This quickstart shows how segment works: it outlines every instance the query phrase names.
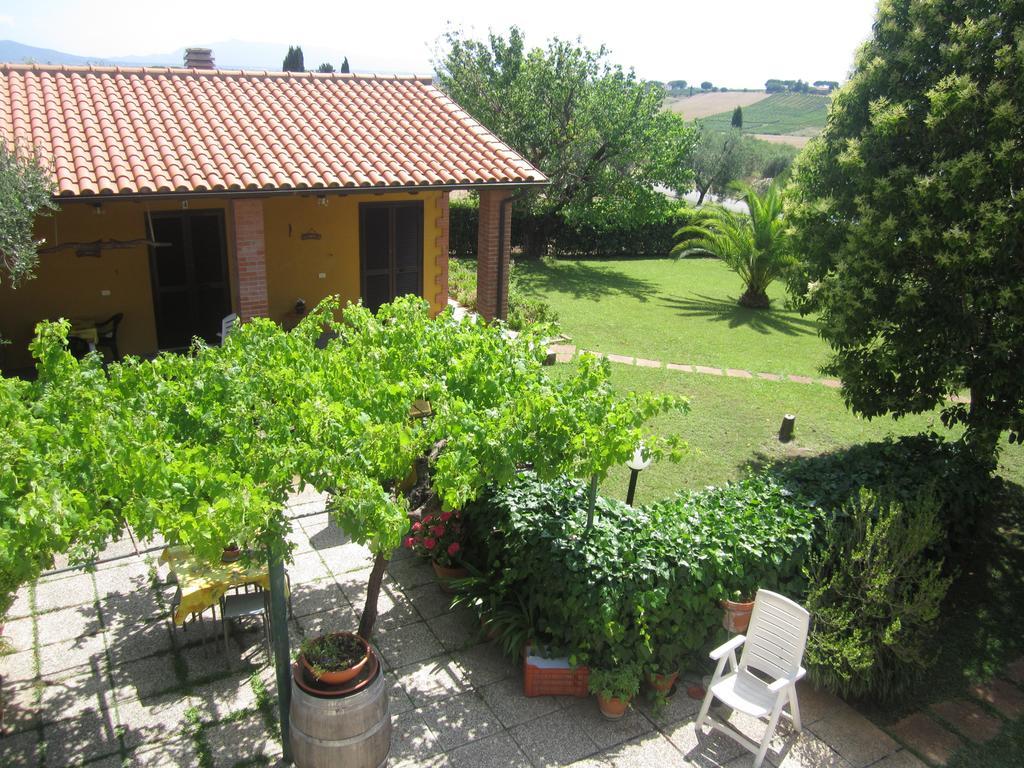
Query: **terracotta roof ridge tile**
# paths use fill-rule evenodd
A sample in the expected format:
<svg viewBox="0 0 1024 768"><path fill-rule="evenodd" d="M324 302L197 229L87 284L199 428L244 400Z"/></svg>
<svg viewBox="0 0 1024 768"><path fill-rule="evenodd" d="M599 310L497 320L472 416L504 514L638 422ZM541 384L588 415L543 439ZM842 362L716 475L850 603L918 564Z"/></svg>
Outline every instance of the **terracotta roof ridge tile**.
<svg viewBox="0 0 1024 768"><path fill-rule="evenodd" d="M2 62L0 66L0 73L13 72L63 73L72 74L166 75L220 77L260 77L305 80L317 79L330 80L376 80L433 83L433 75L385 73L323 73L311 71L299 72L290 72L261 69L203 69L169 66L136 66L87 64L83 65L22 63Z"/></svg>

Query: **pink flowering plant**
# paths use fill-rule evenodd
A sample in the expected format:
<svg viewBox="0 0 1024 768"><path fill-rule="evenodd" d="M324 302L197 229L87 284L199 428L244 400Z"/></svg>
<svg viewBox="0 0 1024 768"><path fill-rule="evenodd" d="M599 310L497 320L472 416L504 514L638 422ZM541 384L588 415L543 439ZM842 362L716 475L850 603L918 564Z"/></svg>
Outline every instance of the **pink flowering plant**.
<svg viewBox="0 0 1024 768"><path fill-rule="evenodd" d="M463 537L460 511L443 511L424 515L421 520L413 523L410 534L405 537L403 545L417 553L428 557L440 565L447 567L458 567L461 563Z"/></svg>

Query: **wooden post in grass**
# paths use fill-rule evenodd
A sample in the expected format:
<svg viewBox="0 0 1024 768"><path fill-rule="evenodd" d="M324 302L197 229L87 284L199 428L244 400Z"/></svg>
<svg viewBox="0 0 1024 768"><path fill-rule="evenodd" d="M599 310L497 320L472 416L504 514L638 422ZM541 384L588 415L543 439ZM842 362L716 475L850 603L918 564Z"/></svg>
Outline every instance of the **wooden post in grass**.
<svg viewBox="0 0 1024 768"><path fill-rule="evenodd" d="M287 764L292 762L289 719L291 688L291 661L287 620L287 605L284 564L281 555L268 548L268 562L270 589L270 611L274 657L278 695L283 759Z"/></svg>
<svg viewBox="0 0 1024 768"><path fill-rule="evenodd" d="M778 437L779 441L784 443L788 442L792 439L795 426L795 415L791 414L786 414L781 424Z"/></svg>

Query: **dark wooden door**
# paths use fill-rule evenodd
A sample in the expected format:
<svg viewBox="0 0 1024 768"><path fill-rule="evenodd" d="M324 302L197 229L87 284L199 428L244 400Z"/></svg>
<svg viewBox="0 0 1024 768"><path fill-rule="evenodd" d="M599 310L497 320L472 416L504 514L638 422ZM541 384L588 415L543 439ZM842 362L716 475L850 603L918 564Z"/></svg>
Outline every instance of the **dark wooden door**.
<svg viewBox="0 0 1024 768"><path fill-rule="evenodd" d="M192 211L179 213L151 215L155 242L168 244L150 248L151 272L159 349L175 350L187 348L195 335L216 344L222 318L231 312L230 294L223 213L219 211Z"/></svg>
<svg viewBox="0 0 1024 768"><path fill-rule="evenodd" d="M375 312L382 304L404 294L422 295L423 229L423 201L360 204L361 293L364 305Z"/></svg>

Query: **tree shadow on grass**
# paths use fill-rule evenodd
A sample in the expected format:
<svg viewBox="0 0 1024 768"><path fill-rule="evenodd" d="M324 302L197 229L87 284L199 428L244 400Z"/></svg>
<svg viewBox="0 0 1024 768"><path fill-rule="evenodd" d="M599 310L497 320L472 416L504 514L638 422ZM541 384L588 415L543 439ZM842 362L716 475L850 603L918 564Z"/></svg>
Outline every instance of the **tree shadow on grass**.
<svg viewBox="0 0 1024 768"><path fill-rule="evenodd" d="M514 277L523 290L532 294L543 294L555 291L571 295L575 299L598 300L615 295L628 296L642 302L646 302L654 297L659 288L657 283L632 276L622 271L599 265L575 261L518 262Z"/></svg>
<svg viewBox="0 0 1024 768"><path fill-rule="evenodd" d="M747 327L761 334L779 333L790 336L817 335L819 324L815 321L783 314L775 310L753 309L740 306L735 300L724 300L701 294L695 294L691 297L674 296L662 295L662 305L675 310L680 317L708 318L714 321L727 323L730 328Z"/></svg>

